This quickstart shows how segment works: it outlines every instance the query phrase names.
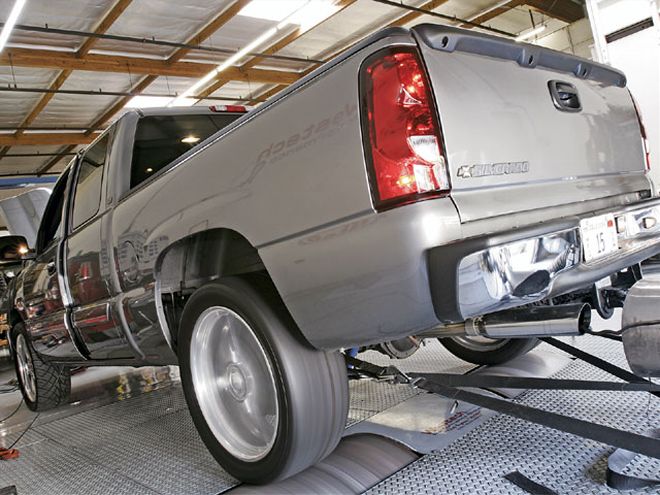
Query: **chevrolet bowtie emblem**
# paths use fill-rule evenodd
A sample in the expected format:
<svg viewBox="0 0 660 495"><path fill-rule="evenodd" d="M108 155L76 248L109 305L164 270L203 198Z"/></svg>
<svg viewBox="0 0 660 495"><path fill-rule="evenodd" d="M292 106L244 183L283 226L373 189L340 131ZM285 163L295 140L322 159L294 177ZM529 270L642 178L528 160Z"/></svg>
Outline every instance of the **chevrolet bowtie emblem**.
<svg viewBox="0 0 660 495"><path fill-rule="evenodd" d="M470 178L471 176L471 166L465 165L459 168L457 172L457 176L463 178Z"/></svg>

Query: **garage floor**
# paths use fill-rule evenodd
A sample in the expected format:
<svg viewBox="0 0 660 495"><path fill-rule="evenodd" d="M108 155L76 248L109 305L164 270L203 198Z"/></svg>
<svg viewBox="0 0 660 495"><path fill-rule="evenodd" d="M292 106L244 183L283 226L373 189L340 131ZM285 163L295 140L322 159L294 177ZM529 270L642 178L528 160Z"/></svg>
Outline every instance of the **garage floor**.
<svg viewBox="0 0 660 495"><path fill-rule="evenodd" d="M490 493L526 494L502 476L516 470L561 494L617 493L604 485L607 456L613 448L462 404L443 404L443 399L403 386L364 380L351 381L351 405L346 436L337 451L321 465L278 485L262 488L240 486L215 463L202 444L188 414L175 367L137 369L127 368L88 369L74 376L74 404L40 415L18 444L22 456L17 460L0 462L0 488L15 484L19 494L218 494L232 489L236 493L260 493L359 492L392 494L411 493L483 494ZM515 398L522 403L639 432L660 426L660 400L645 393L528 391ZM531 364L560 378L611 379L608 375L578 361L571 360L544 344L531 353L524 365L508 367L514 373ZM405 370L469 373L476 367L451 356L434 340L407 360L397 363ZM573 340L580 347L617 364L625 364L621 345L591 336ZM9 420L0 424L0 446L9 446L36 417L23 407ZM660 477L660 461L640 457L630 467L637 476ZM0 420L13 412L21 400L17 392L0 395ZM388 359L370 351L365 358L383 363ZM0 384L13 377L10 368L0 372ZM648 489L630 493L660 493L660 489Z"/></svg>

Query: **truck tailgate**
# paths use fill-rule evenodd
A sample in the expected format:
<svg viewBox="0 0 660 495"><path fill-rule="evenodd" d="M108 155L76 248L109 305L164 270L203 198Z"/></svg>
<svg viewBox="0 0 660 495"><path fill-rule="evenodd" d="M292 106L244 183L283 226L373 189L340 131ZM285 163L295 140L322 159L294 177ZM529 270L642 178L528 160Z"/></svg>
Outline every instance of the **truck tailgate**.
<svg viewBox="0 0 660 495"><path fill-rule="evenodd" d="M453 197L463 222L510 213L608 197L650 189L638 120L623 74L613 69L582 59L536 46L443 26L422 25L413 29L428 70L443 130Z"/></svg>

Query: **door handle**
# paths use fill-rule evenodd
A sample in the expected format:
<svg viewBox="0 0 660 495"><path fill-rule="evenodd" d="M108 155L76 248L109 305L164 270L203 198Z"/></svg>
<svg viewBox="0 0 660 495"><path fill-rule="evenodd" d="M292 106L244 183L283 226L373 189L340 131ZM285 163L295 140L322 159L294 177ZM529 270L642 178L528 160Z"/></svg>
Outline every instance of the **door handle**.
<svg viewBox="0 0 660 495"><path fill-rule="evenodd" d="M52 262L47 263L46 267L49 275L54 275L56 272L56 265L55 261L50 261Z"/></svg>

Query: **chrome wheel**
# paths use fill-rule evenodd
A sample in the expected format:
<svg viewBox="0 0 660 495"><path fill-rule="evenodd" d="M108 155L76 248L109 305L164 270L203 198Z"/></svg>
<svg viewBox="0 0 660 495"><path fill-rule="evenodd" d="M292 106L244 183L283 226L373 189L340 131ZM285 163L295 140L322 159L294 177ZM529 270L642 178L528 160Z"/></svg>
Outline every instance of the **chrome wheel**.
<svg viewBox="0 0 660 495"><path fill-rule="evenodd" d="M495 339L487 337L477 336L455 336L450 338L465 348L479 352L493 351L504 347L509 341L509 339Z"/></svg>
<svg viewBox="0 0 660 495"><path fill-rule="evenodd" d="M18 372L26 395L30 402L36 402L36 381L34 368L27 342L22 334L18 334L16 341L16 355Z"/></svg>
<svg viewBox="0 0 660 495"><path fill-rule="evenodd" d="M190 366L195 396L206 422L220 444L233 456L247 462L255 462L265 457L271 450L276 440L279 421L279 404L274 372L266 351L254 332L245 320L230 308L214 306L205 310L198 318L193 329L190 350Z"/></svg>

